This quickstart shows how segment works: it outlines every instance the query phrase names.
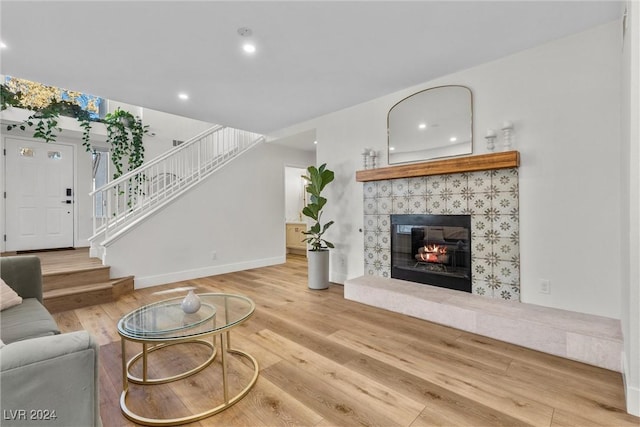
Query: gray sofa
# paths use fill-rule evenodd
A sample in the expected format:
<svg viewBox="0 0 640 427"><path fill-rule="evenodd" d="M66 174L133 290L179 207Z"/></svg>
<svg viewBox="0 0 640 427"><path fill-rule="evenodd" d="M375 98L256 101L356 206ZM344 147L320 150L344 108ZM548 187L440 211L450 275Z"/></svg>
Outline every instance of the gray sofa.
<svg viewBox="0 0 640 427"><path fill-rule="evenodd" d="M83 331L61 334L55 321L42 304L42 277L39 257L32 256L0 257L0 276L23 300L22 304L0 311L0 338L4 344L0 351L0 401L2 409L2 426L44 425L73 427L100 426L98 361L99 347L88 332Z"/></svg>

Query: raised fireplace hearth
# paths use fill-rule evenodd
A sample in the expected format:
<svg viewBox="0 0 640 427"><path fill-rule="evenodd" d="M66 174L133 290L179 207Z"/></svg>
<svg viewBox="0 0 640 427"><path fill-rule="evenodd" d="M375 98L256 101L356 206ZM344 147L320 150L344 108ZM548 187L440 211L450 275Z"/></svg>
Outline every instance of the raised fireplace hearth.
<svg viewBox="0 0 640 427"><path fill-rule="evenodd" d="M471 247L471 215L441 215L399 214L391 216L391 277L399 279L472 293Z"/></svg>

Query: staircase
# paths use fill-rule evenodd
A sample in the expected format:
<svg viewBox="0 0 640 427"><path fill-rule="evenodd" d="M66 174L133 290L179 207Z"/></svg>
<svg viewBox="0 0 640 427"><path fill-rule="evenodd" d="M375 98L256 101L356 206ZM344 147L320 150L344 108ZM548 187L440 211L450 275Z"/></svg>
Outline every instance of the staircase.
<svg viewBox="0 0 640 427"><path fill-rule="evenodd" d="M109 278L109 266L105 266L101 268L88 270L79 270L47 275L43 275L43 301L46 308L53 313L99 304L116 301L122 295L132 291L134 287L134 277L130 276L116 279Z"/></svg>
<svg viewBox="0 0 640 427"><path fill-rule="evenodd" d="M40 257L43 281L43 303L48 310L53 313L75 309L93 305L116 301L121 295L134 291L134 280L133 276L111 279L109 266L103 266L100 260L96 258L90 258L87 248L60 251L49 251L29 254Z"/></svg>
<svg viewBox="0 0 640 427"><path fill-rule="evenodd" d="M93 191L90 195L94 198L93 235L89 240L91 244L91 256L105 260L107 248L117 239L132 230L143 221L206 179L233 160L264 140L263 135L221 126L214 126L157 158Z"/></svg>

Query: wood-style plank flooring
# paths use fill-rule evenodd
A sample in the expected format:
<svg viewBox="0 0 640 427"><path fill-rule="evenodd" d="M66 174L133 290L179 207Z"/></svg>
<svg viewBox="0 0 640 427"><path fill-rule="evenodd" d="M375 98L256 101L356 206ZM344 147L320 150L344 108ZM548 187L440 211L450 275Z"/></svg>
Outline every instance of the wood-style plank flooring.
<svg viewBox="0 0 640 427"><path fill-rule="evenodd" d="M122 389L121 350L116 324L121 316L143 304L185 294L184 290L174 293L157 293L178 287L195 286L198 292L226 292L246 295L256 301L255 315L232 332L232 345L254 355L260 364L260 375L255 386L244 399L225 411L190 425L209 426L344 426L365 425L394 426L639 426L640 419L625 413L623 384L620 374L409 317L345 300L342 286L333 285L326 291L311 291L306 288L306 259L290 255L286 264L210 277L140 290L122 297L116 302L59 313L54 316L64 332L82 329L89 330L101 345L100 387L101 415L105 427L134 425L119 412L119 397ZM220 375L215 364L194 376L171 384L130 388L129 406L144 416L177 417L206 409L221 394ZM204 345L186 344L153 352L149 362L152 375L168 375L205 359L207 351ZM232 358L229 374L232 391L239 390L251 371L242 360Z"/></svg>

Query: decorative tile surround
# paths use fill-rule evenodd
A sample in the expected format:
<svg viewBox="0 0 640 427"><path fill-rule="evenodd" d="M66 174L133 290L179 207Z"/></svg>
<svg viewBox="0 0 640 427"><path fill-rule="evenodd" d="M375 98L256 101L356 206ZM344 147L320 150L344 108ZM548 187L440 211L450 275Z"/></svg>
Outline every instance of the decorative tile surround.
<svg viewBox="0 0 640 427"><path fill-rule="evenodd" d="M472 293L489 297L518 301L520 293L519 210L518 168L510 168L488 171L447 174L364 182L364 242L365 274L390 278L390 214L445 214L453 215L464 214L471 215L472 259Z"/></svg>

